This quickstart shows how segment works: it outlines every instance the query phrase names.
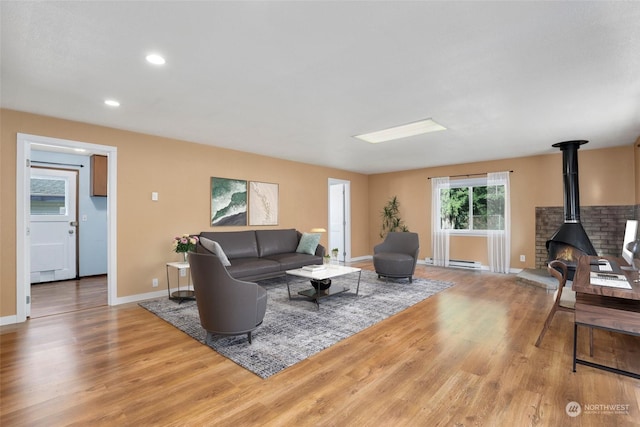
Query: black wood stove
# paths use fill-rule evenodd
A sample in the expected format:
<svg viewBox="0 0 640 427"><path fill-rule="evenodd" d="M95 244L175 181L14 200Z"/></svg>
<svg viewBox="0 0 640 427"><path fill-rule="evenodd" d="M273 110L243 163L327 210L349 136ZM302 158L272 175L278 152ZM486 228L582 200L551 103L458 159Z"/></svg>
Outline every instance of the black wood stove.
<svg viewBox="0 0 640 427"><path fill-rule="evenodd" d="M578 157L577 153L580 146L589 142L582 140L576 140L557 143L552 145L562 150L563 161L564 205L564 222L551 238L546 243L549 261L559 259L568 265L568 279L572 281L578 259L581 255L598 255L595 250L580 221L579 183L578 178Z"/></svg>

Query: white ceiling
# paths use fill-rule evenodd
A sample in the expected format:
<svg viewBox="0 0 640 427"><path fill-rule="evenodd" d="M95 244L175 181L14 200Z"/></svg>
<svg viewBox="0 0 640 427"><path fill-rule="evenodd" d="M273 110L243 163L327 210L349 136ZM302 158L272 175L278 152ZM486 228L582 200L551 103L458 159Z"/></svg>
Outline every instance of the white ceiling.
<svg viewBox="0 0 640 427"><path fill-rule="evenodd" d="M550 145L563 140L584 139L591 141L582 150L632 144L640 135L640 2L393 2L389 1L129 2L53 2L1 1L1 106L8 108L348 170L367 174L557 152ZM357 140L352 136L431 117L449 130L376 145ZM150 52L162 53L168 61L164 67L151 66L143 58ZM122 105L116 109L104 106L105 98L116 98Z"/></svg>

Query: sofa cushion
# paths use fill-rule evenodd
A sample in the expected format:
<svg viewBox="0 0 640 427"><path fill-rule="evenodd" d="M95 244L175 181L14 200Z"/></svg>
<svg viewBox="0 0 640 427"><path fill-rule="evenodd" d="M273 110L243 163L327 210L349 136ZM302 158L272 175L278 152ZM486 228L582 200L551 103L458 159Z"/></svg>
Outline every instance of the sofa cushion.
<svg viewBox="0 0 640 427"><path fill-rule="evenodd" d="M321 233L303 233L300 239L300 241L295 252L312 255L315 254L318 245L321 237Z"/></svg>
<svg viewBox="0 0 640 427"><path fill-rule="evenodd" d="M399 275L405 275L409 274L413 271L415 260L412 256L406 254L398 253L383 252L374 255L373 260L375 271L380 274Z"/></svg>
<svg viewBox="0 0 640 427"><path fill-rule="evenodd" d="M255 231L251 230L249 231L221 232L203 232L200 234L200 238L206 238L218 242L222 248L228 259L232 261L238 258L255 258L259 257Z"/></svg>
<svg viewBox="0 0 640 427"><path fill-rule="evenodd" d="M237 259L233 259L227 270L231 276L238 279L242 279L248 277L267 275L271 273L276 273L280 271L280 264L276 261L268 259L254 258L239 258Z"/></svg>
<svg viewBox="0 0 640 427"><path fill-rule="evenodd" d="M260 257L263 257L275 254L295 252L298 244L298 235L295 229L280 229L276 230L255 230L258 247L258 252Z"/></svg>
<svg viewBox="0 0 640 427"><path fill-rule="evenodd" d="M216 255L220 260L224 266L230 266L231 264L219 243L215 241L208 239L204 237L201 237L200 240L201 245L210 252Z"/></svg>
<svg viewBox="0 0 640 427"><path fill-rule="evenodd" d="M311 255L293 252L293 253L279 254L275 254L266 258L268 259L276 261L280 264L281 271L283 271L300 268L307 265L319 264L323 263L322 257Z"/></svg>

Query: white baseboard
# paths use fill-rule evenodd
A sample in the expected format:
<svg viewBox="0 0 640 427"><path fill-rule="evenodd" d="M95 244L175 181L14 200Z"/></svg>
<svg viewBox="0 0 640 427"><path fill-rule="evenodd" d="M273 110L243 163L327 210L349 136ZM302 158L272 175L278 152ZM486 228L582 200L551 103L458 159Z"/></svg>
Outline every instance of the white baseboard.
<svg viewBox="0 0 640 427"><path fill-rule="evenodd" d="M15 315L11 315L13 316L8 316L0 317L0 326L8 325L17 323L17 316Z"/></svg>
<svg viewBox="0 0 640 427"><path fill-rule="evenodd" d="M119 305L129 303L139 302L145 300L163 297L163 296L168 298L168 293L166 289L160 290L152 292L141 294L132 295L130 296L117 298L112 305ZM176 289L171 289L171 292L177 291L179 289L175 288ZM182 289L184 290L184 286Z"/></svg>
<svg viewBox="0 0 640 427"><path fill-rule="evenodd" d="M349 262L355 262L372 260L373 256L371 255L367 255L363 256L357 257L352 257Z"/></svg>

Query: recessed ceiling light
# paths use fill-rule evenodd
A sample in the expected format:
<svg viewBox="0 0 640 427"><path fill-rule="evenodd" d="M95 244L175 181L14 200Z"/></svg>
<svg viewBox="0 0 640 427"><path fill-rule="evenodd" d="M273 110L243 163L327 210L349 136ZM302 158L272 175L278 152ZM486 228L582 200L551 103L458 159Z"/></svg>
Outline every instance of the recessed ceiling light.
<svg viewBox="0 0 640 427"><path fill-rule="evenodd" d="M105 104L112 107L119 107L120 105L121 104L117 101L112 99L108 99L104 101Z"/></svg>
<svg viewBox="0 0 640 427"><path fill-rule="evenodd" d="M157 54L150 54L146 56L146 60L150 63L154 64L155 65L162 65L166 63L165 59L161 56Z"/></svg>
<svg viewBox="0 0 640 427"><path fill-rule="evenodd" d="M446 128L431 119L427 119L419 121L382 130L354 136L357 138L372 143L378 143L414 136L431 132L446 130Z"/></svg>

